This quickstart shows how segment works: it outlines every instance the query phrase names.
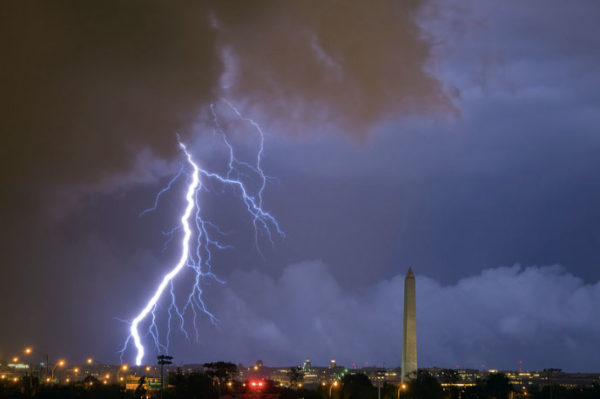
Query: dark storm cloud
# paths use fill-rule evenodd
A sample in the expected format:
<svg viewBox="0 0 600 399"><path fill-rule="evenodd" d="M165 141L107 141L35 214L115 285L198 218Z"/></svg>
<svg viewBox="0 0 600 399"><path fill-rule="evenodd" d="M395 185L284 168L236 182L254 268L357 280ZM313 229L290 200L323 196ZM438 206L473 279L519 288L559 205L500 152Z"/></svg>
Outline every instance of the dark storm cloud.
<svg viewBox="0 0 600 399"><path fill-rule="evenodd" d="M304 117L319 109L330 120L336 120L362 135L366 125L393 111L444 104L436 82L423 71L429 49L412 17L420 2L399 3L390 1L369 5L363 2L319 2L283 3L275 1L258 2L182 2L134 1L68 2L3 2L0 38L3 51L1 86L4 94L0 117L0 127L4 136L1 173L3 181L17 182L33 177L42 182L93 183L99 178L127 170L135 153L146 147L161 157L174 155L174 134L188 131L199 115L201 107L221 93L222 84L229 84L228 95L252 103L261 102L268 115L275 115L281 108L287 111L280 117L290 121L296 118L290 112L293 108Z"/></svg>
<svg viewBox="0 0 600 399"><path fill-rule="evenodd" d="M600 321L593 310L600 300L600 283L588 284L568 273L561 266L529 267L512 266L485 270L477 275L462 278L453 285L443 285L430 278L417 274L417 328L420 366L429 366L515 369L519 367L538 369L551 365L569 370L596 370L600 365L597 359L589 356L599 345ZM215 313L220 319L218 330L207 329L198 350L204 357L240 359L248 364L259 358L275 364L298 364L309 356L314 363L324 365L332 358L345 365L384 364L391 366L399 365L401 357L402 306L404 273L354 292L342 289L323 262L304 262L286 267L277 279L260 272L238 272L233 275L227 287L219 287L211 296Z"/></svg>
<svg viewBox="0 0 600 399"><path fill-rule="evenodd" d="M316 0L297 2L273 2L254 20L248 22L243 14L231 13L222 19L224 26L217 24L223 33L228 72L225 76L225 84L232 86L224 92L254 104L272 118L276 116L285 129L306 133L307 127L316 128L315 124L340 126L345 133L362 138L371 130L371 126L386 117L400 113L415 113L428 114L434 111L450 111L451 106L436 80L425 71L429 58L429 46L415 20L415 15L422 2L416 1L335 1L325 2Z"/></svg>
<svg viewBox="0 0 600 399"><path fill-rule="evenodd" d="M197 3L168 5L150 1L124 2L3 2L3 21L0 35L3 49L2 78L3 99L1 128L4 136L1 174L5 182L34 177L37 181L88 183L126 168L131 164L130 157L144 147L149 147L159 155L168 155L174 151L174 133L193 122L197 108L207 101L213 90L221 69L221 63L215 49L215 34L209 25L206 10Z"/></svg>

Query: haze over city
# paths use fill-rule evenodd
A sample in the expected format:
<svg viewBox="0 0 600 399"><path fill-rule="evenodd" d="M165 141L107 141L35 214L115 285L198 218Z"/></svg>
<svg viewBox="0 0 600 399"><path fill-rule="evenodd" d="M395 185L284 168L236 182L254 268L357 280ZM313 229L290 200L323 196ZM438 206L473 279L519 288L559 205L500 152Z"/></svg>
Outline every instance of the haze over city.
<svg viewBox="0 0 600 399"><path fill-rule="evenodd" d="M196 206L223 248L211 249L212 276L203 277L195 327L188 309L184 333L173 320L167 350L177 364L225 361L252 366L258 360L273 366L301 365L307 357L318 365L397 367L401 364L404 279L410 266L416 277L416 312L419 367L525 370L557 369L599 373L600 321L600 179L600 75L596 72L600 63L600 3L592 1L447 1L176 2L166 6L158 2L1 2L0 41L3 53L0 81L4 98L0 107L2 204L0 297L5 318L0 329L0 359L10 359L30 345L57 359L93 359L109 364L134 363L137 352L131 340L122 353L132 325L165 276L180 260L184 229L179 227L193 175L192 159L204 172ZM156 305L160 345L166 345L171 295L167 287ZM208 172L242 181L251 198L272 218L257 222L239 187L208 176ZM166 348L155 347L147 316L140 324L148 365ZM190 288L192 267L174 279L176 302L182 310ZM231 173L229 145L236 151L237 171Z"/></svg>

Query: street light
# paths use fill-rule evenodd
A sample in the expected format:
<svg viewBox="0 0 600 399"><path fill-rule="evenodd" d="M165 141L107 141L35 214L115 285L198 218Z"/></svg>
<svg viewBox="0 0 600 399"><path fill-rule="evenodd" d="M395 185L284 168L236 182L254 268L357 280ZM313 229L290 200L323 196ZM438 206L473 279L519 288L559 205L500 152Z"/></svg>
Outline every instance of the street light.
<svg viewBox="0 0 600 399"><path fill-rule="evenodd" d="M407 386L405 383L403 383L399 385L398 390L398 399L400 399L401 390L406 390Z"/></svg>
<svg viewBox="0 0 600 399"><path fill-rule="evenodd" d="M123 377L119 378L119 375L121 371L122 371L126 372L129 368L130 367L126 364L123 364L119 369L117 372L116 376L116 380L119 381L123 381Z"/></svg>
<svg viewBox="0 0 600 399"><path fill-rule="evenodd" d="M334 381L331 385L329 391L329 398L331 399L332 397L332 390L333 388L338 386L338 381Z"/></svg>
<svg viewBox="0 0 600 399"><path fill-rule="evenodd" d="M90 357L86 359L86 363L89 365L92 365L94 360L92 360L94 359Z"/></svg>
<svg viewBox="0 0 600 399"><path fill-rule="evenodd" d="M51 379L54 380L54 373L56 368L59 367L64 367L66 363L64 359L63 361L62 359L58 361L52 369L51 374Z"/></svg>
<svg viewBox="0 0 600 399"><path fill-rule="evenodd" d="M32 347L27 347L24 349L24 353L29 356L35 353L40 356L44 359L44 364L46 368L46 376L47 378L49 373L48 366L49 368L48 361L48 355L44 353L42 353L36 350ZM41 366L40 368L40 378L41 376Z"/></svg>
<svg viewBox="0 0 600 399"><path fill-rule="evenodd" d="M381 381L384 380L385 374L385 370L381 369L376 370L378 394L378 399L381 399Z"/></svg>

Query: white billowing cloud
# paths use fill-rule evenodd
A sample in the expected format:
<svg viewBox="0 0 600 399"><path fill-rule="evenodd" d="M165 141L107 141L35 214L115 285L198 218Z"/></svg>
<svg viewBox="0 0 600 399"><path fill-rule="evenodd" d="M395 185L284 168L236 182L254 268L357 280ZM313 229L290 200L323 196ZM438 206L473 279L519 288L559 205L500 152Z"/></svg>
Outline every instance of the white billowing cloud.
<svg viewBox="0 0 600 399"><path fill-rule="evenodd" d="M588 284L567 272L561 266L527 267L516 266L484 270L481 274L459 280L456 284L444 286L425 276L417 275L418 350L420 366L524 368L560 367L569 370L590 370L599 368L598 360L589 356L600 344L600 321L596 307L600 302L600 283ZM341 288L322 262L312 261L287 266L277 280L258 272L237 271L226 286L211 290L209 300L220 321L218 329L202 328L202 357L237 360L248 362L261 358L267 362L295 364L310 356L314 363L324 364L333 357L346 366L370 364L400 365L401 353L402 309L404 274L399 275L358 292L348 292Z"/></svg>

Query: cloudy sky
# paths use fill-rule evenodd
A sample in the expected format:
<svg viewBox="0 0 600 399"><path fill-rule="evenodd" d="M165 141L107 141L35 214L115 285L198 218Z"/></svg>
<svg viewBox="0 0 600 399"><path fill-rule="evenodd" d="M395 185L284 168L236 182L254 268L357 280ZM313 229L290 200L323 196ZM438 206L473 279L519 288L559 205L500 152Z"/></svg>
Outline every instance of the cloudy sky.
<svg viewBox="0 0 600 399"><path fill-rule="evenodd" d="M186 179L182 176L161 199L157 210L139 217L186 161L176 143L178 134L204 169L225 173L228 156L211 113L211 103L218 121L242 161L252 162L260 146L255 128L232 112L227 101L261 125L265 134L262 168L269 177L264 194L264 208L276 216L286 236L275 235L273 245L261 233L256 248L252 223L235 191L208 183L200 195L204 217L224 231L221 240L233 248L213 253L213 271L225 284L208 279L202 285L204 302L219 321L198 317L198 341L189 323L190 341L173 327L170 352L177 362L231 361L291 365L310 357L318 365L335 358L343 365L400 365L403 280L409 265L416 272L419 366L600 370L598 356L589 356L600 347L600 209L600 156L599 6L597 2L509 1L330 2L206 2L166 7L157 2L1 3L0 41L2 46L0 129L2 251L0 293L6 321L0 331L0 359L12 356L28 345L75 362L89 356L116 363L131 321L149 298L162 276L178 259L182 234L162 235L177 224L183 208ZM179 302L189 293L189 269L175 281ZM169 298L166 294L156 310L163 340ZM256 195L257 179L250 173L240 176ZM136 352L130 346L123 360L132 362ZM146 337L148 363L153 357L151 340Z"/></svg>

